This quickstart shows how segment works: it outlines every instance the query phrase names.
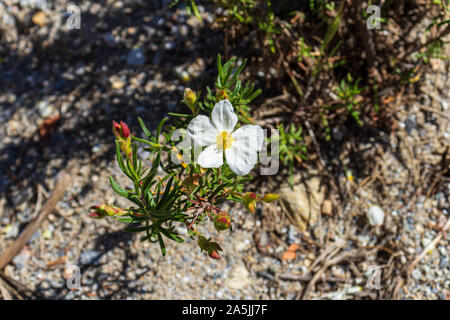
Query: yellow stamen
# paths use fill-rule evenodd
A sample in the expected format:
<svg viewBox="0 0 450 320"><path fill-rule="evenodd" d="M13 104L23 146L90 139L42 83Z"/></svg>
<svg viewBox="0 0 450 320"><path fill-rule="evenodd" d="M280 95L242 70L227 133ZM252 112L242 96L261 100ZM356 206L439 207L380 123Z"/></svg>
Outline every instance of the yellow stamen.
<svg viewBox="0 0 450 320"><path fill-rule="evenodd" d="M182 161L184 160L183 156L176 147L172 147L172 151L174 152L177 159L184 168L188 167L186 166L188 165L184 162Z"/></svg>
<svg viewBox="0 0 450 320"><path fill-rule="evenodd" d="M217 135L216 140L217 147L222 150L224 150L230 148L234 140L230 132L222 131L221 133Z"/></svg>

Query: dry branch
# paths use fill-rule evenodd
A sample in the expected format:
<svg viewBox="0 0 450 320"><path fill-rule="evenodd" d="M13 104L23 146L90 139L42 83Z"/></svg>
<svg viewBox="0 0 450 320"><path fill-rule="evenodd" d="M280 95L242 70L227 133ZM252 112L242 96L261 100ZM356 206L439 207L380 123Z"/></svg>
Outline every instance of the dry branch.
<svg viewBox="0 0 450 320"><path fill-rule="evenodd" d="M0 269L3 269L22 249L25 245L40 227L50 213L54 210L56 205L63 196L70 182L71 175L70 172L74 166L74 162L70 162L67 168L58 174L58 179L55 188L50 196L37 216L32 220L30 222L25 229L6 251L0 257Z"/></svg>

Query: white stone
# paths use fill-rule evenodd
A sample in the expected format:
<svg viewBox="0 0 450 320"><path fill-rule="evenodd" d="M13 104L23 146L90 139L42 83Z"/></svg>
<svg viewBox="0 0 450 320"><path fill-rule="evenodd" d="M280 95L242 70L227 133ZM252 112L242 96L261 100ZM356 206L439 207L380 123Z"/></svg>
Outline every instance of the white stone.
<svg viewBox="0 0 450 320"><path fill-rule="evenodd" d="M372 205L368 210L367 215L369 222L372 226L378 226L383 224L384 218L384 213L382 209L378 206L376 205Z"/></svg>

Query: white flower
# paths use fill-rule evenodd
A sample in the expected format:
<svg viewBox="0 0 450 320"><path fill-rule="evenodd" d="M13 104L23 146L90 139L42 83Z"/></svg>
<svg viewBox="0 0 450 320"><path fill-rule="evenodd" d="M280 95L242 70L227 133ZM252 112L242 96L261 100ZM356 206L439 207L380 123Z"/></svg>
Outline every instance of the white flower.
<svg viewBox="0 0 450 320"><path fill-rule="evenodd" d="M214 107L212 113L212 124L206 116L200 115L194 118L190 123L188 127L188 132L195 144L205 148L198 157L197 161L203 168L217 168L223 165L225 155L226 162L233 172L239 175L247 175L257 162L258 152L261 150L263 142L263 131L260 126L252 125L245 125L233 132L233 130L237 123L238 119L231 104L228 100L220 100Z"/></svg>

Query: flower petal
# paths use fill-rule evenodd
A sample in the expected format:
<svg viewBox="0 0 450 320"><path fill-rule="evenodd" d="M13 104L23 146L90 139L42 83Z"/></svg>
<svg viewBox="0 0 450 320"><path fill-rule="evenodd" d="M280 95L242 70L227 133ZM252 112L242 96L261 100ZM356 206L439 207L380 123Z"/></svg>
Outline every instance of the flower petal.
<svg viewBox="0 0 450 320"><path fill-rule="evenodd" d="M238 116L234 112L234 108L228 100L220 100L214 107L212 113L212 122L216 129L220 132L224 131L231 132L236 125L238 120Z"/></svg>
<svg viewBox="0 0 450 320"><path fill-rule="evenodd" d="M223 154L222 150L219 150L216 145L210 145L209 147L205 148L206 149L202 152L201 152L197 160L198 163L201 167L206 168L216 168L222 166L223 162Z"/></svg>
<svg viewBox="0 0 450 320"><path fill-rule="evenodd" d="M245 125L236 130L232 135L235 142L239 142L244 143L255 152L259 152L262 148L264 137L263 129L259 126L255 125Z"/></svg>
<svg viewBox="0 0 450 320"><path fill-rule="evenodd" d="M217 132L207 117L203 115L200 115L192 119L187 128L189 135L192 139L196 146L207 146L216 143Z"/></svg>
<svg viewBox="0 0 450 320"><path fill-rule="evenodd" d="M226 161L232 171L238 175L245 175L249 173L252 168L256 165L257 159L257 153L261 150L263 142L263 131L261 127L253 125L245 125L232 134L234 140L230 148L225 150Z"/></svg>

